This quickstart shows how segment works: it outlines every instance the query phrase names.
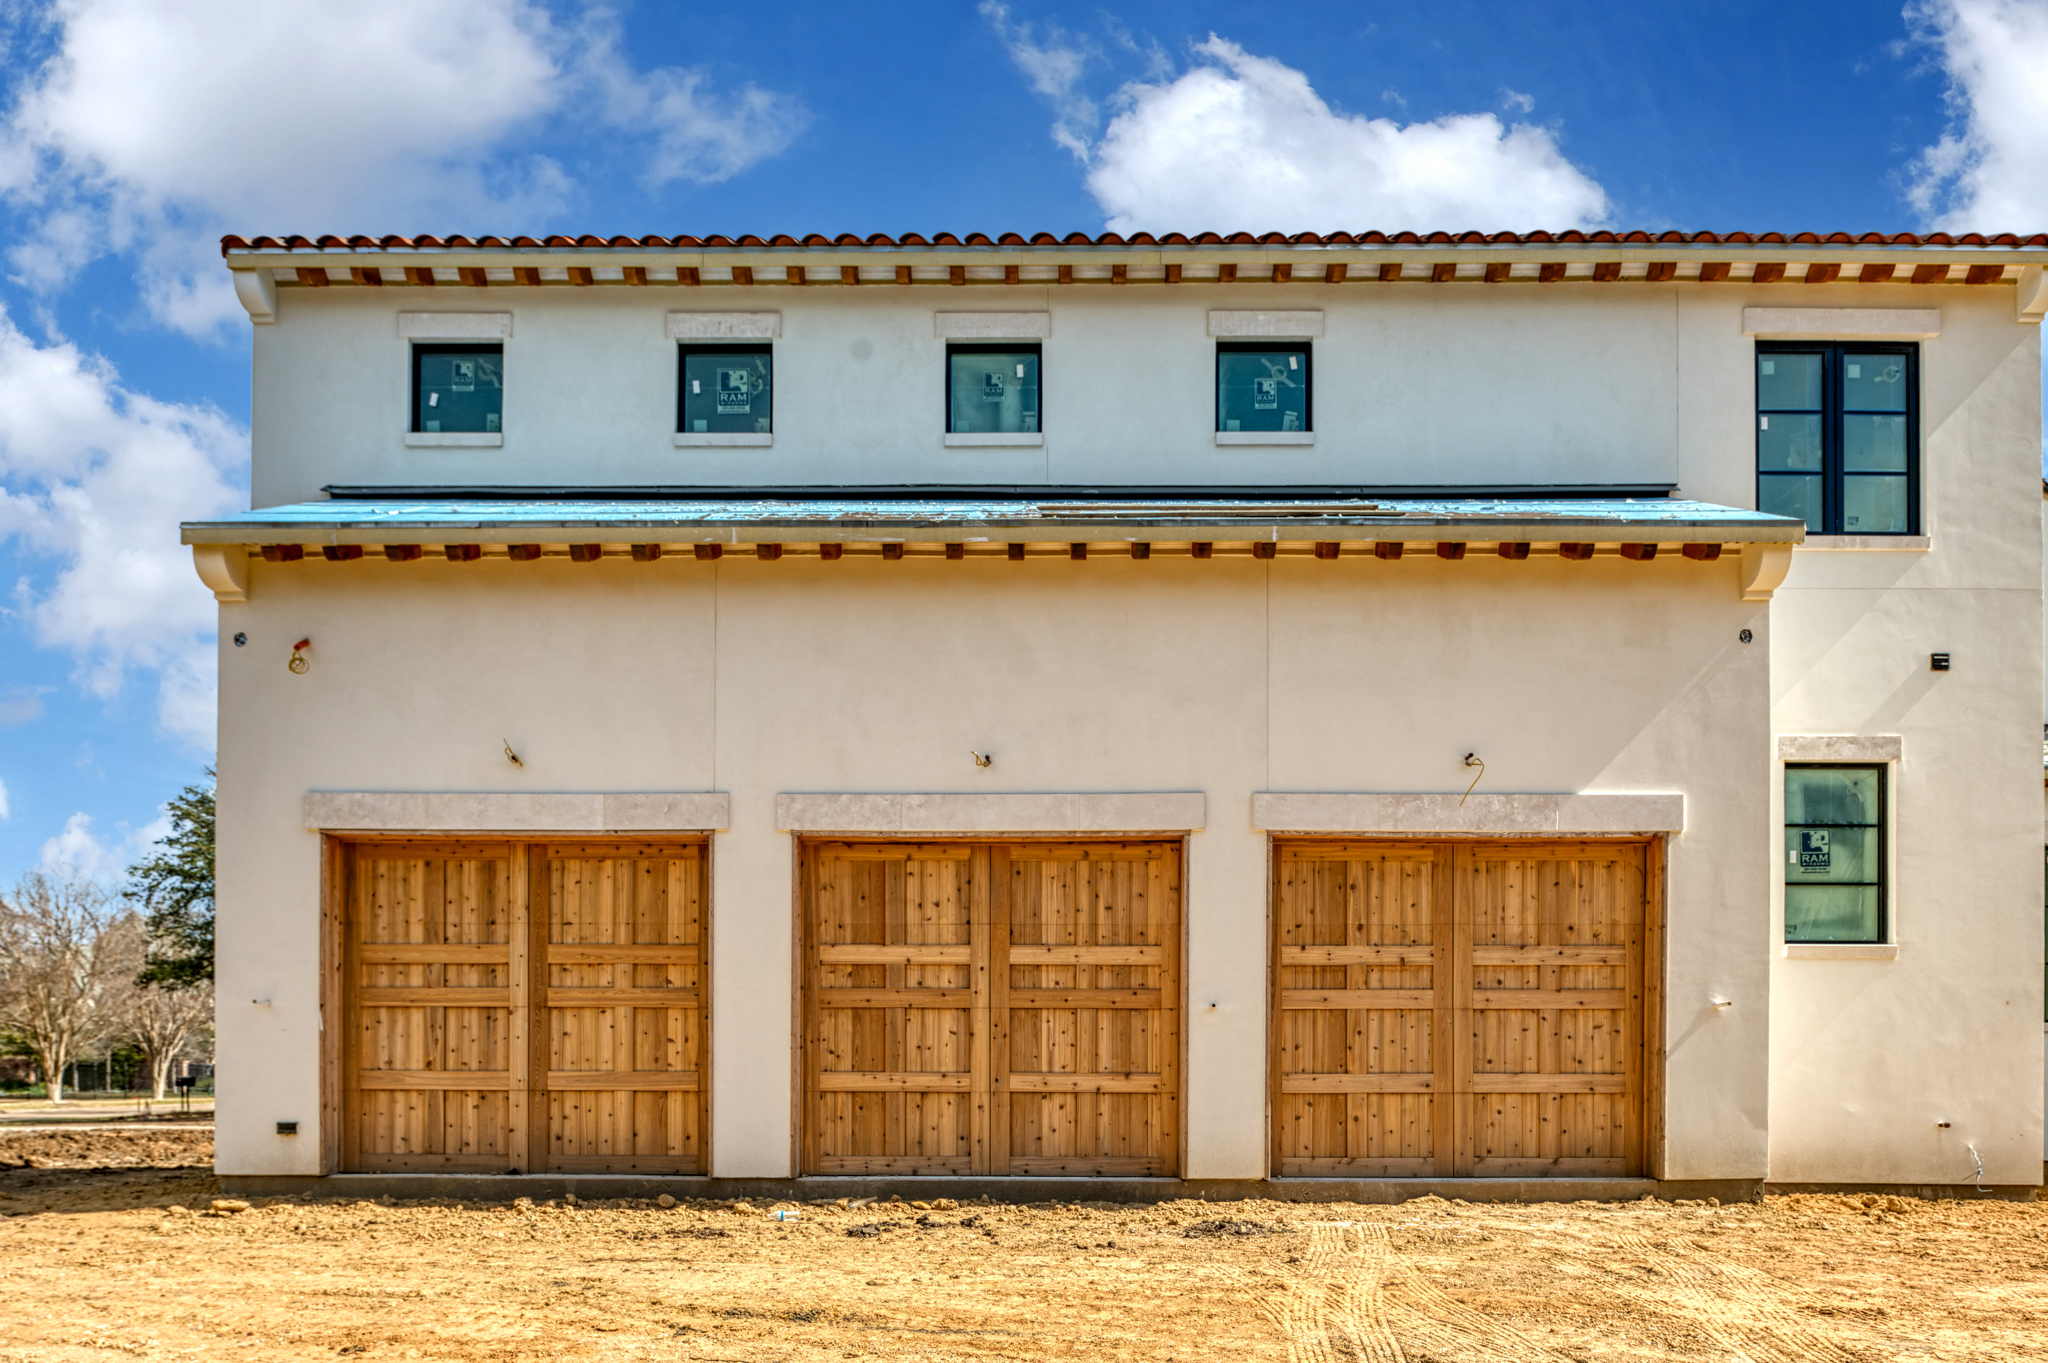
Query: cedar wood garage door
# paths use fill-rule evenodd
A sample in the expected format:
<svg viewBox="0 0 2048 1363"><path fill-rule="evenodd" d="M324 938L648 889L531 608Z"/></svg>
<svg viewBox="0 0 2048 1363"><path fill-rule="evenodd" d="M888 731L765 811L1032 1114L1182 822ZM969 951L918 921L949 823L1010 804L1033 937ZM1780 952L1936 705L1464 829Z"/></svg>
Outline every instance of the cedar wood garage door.
<svg viewBox="0 0 2048 1363"><path fill-rule="evenodd" d="M1309 1176L1622 1176L1642 1172L1645 1146L1645 960L1655 961L1654 916L1645 912L1653 847L1638 843L1421 843L1301 841L1275 846L1274 1159L1278 1174Z"/></svg>
<svg viewBox="0 0 2048 1363"><path fill-rule="evenodd" d="M338 853L343 1028L340 1167L350 1171L700 1172L704 1169L703 993L706 903L703 847L692 843L385 840L345 843Z"/></svg>
<svg viewBox="0 0 2048 1363"><path fill-rule="evenodd" d="M805 1036L802 1168L811 1173L1153 1175L1176 1173L1179 1160L1181 849L1176 842L816 842L805 843L801 855Z"/></svg>

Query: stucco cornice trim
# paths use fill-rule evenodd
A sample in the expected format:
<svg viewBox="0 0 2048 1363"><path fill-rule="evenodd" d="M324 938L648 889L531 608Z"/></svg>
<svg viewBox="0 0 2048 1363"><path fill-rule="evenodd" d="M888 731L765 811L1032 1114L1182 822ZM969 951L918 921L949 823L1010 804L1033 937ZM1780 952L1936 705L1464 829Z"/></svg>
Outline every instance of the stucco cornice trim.
<svg viewBox="0 0 2048 1363"><path fill-rule="evenodd" d="M1252 795L1252 825L1256 830L1278 832L1376 834L1450 833L1524 835L1682 832L1684 825L1684 795L1673 793L1476 794L1462 800L1456 793L1307 793L1261 792Z"/></svg>
<svg viewBox="0 0 2048 1363"><path fill-rule="evenodd" d="M1199 792L1131 793L938 793L786 793L776 795L776 827L784 832L870 834L1180 832L1201 830L1206 824L1206 796Z"/></svg>
<svg viewBox="0 0 2048 1363"><path fill-rule="evenodd" d="M1810 735L1780 735L1777 740L1778 757L1783 761L1804 762L1888 762L1901 760L1903 741L1902 735Z"/></svg>
<svg viewBox="0 0 2048 1363"><path fill-rule="evenodd" d="M1937 338L1943 329L1940 309L1889 309L1802 307L1744 307L1742 314L1743 334L1761 339L1804 339L1927 340Z"/></svg>
<svg viewBox="0 0 2048 1363"><path fill-rule="evenodd" d="M730 798L724 792L585 792L567 793L517 792L372 792L312 791L303 796L303 826L315 831L440 832L670 832L722 830L730 826Z"/></svg>

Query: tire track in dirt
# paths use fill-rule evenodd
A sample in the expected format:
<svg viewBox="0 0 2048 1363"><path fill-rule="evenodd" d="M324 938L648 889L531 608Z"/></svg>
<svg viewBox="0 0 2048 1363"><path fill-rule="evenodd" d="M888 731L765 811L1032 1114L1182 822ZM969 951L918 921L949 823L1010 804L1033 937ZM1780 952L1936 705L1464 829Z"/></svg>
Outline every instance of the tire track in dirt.
<svg viewBox="0 0 2048 1363"><path fill-rule="evenodd" d="M1451 1297L1415 1265L1399 1265L1390 1276L1388 1317L1397 1337L1430 1354L1444 1353L1469 1358L1475 1350L1481 1357L1515 1363L1562 1363L1562 1357L1519 1331Z"/></svg>
<svg viewBox="0 0 2048 1363"><path fill-rule="evenodd" d="M1308 1228L1310 1238L1298 1272L1279 1292L1268 1292L1259 1309L1279 1328L1288 1347L1290 1363L1407 1363L1404 1353L1388 1326L1383 1290L1392 1252L1384 1226L1356 1223L1314 1223Z"/></svg>
<svg viewBox="0 0 2048 1363"><path fill-rule="evenodd" d="M1805 1299L1821 1304L1813 1292L1756 1270L1668 1240L1663 1247L1641 1235L1625 1233L1614 1237L1614 1248L1647 1260L1660 1279L1654 1290L1632 1284L1617 1286L1617 1293L1642 1306L1668 1314L1680 1313L1747 1363L1849 1363L1859 1355L1842 1347L1785 1304L1790 1300Z"/></svg>

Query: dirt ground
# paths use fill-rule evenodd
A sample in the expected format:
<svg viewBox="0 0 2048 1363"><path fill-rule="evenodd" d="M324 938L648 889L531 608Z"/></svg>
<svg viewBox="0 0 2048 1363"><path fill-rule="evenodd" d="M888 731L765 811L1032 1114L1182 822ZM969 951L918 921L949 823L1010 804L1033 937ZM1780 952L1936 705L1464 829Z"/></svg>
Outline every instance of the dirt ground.
<svg viewBox="0 0 2048 1363"><path fill-rule="evenodd" d="M796 1221L774 1221L769 1204L619 1202L516 1206L280 1199L217 1212L206 1131L0 1134L0 1360L169 1359L723 1360L733 1363L859 1359L1287 1360L1291 1363L1657 1360L2048 1360L2048 1205L1801 1195L1736 1206L1658 1203L1494 1206L1421 1199L1397 1206L1245 1203L803 1206Z"/></svg>

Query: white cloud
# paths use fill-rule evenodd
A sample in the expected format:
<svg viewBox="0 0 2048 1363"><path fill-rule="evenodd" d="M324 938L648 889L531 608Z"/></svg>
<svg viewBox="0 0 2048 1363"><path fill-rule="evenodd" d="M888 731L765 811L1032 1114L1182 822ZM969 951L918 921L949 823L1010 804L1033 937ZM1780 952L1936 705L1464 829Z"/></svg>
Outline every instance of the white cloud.
<svg viewBox="0 0 2048 1363"><path fill-rule="evenodd" d="M45 841L41 847L40 868L45 874L60 877L103 881L121 869L118 856L91 830L92 817L84 812L77 812L68 819L61 833Z"/></svg>
<svg viewBox="0 0 2048 1363"><path fill-rule="evenodd" d="M1099 111L1094 101L1081 92L1081 81L1088 65L1100 55L1092 45L1048 24L1042 43L1029 23L1012 24L1008 6L996 0L983 0L978 12L989 23L1035 92L1053 106L1056 118L1052 131L1053 141L1086 162L1099 121ZM1142 52L1130 35L1118 32L1120 45Z"/></svg>
<svg viewBox="0 0 2048 1363"><path fill-rule="evenodd" d="M636 75L620 51L620 37L615 26L600 19L586 28L592 37L583 69L604 98L606 118L614 127L655 131L655 145L642 176L643 183L653 188L679 180L701 183L719 182L787 149L810 124L810 114L799 99L749 83L730 96L718 94L705 71L667 67Z"/></svg>
<svg viewBox="0 0 2048 1363"><path fill-rule="evenodd" d="M162 402L124 390L110 366L67 343L39 346L0 311L0 542L13 536L61 565L45 590L21 581L13 590L14 605L39 644L67 649L77 661L79 679L94 695L114 697L131 667L156 670L158 724L200 752L213 747L215 603L193 573L188 550L178 544L177 522L229 512L245 501L234 479L247 457L247 434L215 409Z"/></svg>
<svg viewBox="0 0 2048 1363"><path fill-rule="evenodd" d="M0 821L7 821L11 818L8 791L4 781L0 781Z"/></svg>
<svg viewBox="0 0 2048 1363"><path fill-rule="evenodd" d="M1213 36L1195 49L1201 63L1171 81L1129 83L1119 95L1120 108L1093 152L1088 184L1114 230L1560 229L1604 222L1610 208L1602 187L1564 157L1548 129L1522 123L1505 127L1493 113L1465 114L1408 124L1335 112L1318 96L1303 73Z"/></svg>
<svg viewBox="0 0 2048 1363"><path fill-rule="evenodd" d="M27 686L12 688L0 697L0 727L23 723L41 717L44 711L42 696L53 688L46 686Z"/></svg>
<svg viewBox="0 0 2048 1363"><path fill-rule="evenodd" d="M606 123L655 142L650 180L718 180L786 147L805 119L796 101L748 85L732 98L715 97L703 72L669 69L637 76L619 55L615 29L601 16L572 32L556 27L538 0L269 0L256 6L233 0L52 0L46 16L58 32L53 56L29 77L0 137L0 186L30 206L39 230L8 253L23 280L50 288L108 249L136 253L148 302L159 320L201 334L235 311L213 240L222 232L354 232L479 230L487 219L526 227L563 206L571 189L567 174L548 157L522 152L560 119Z"/></svg>
<svg viewBox="0 0 2048 1363"><path fill-rule="evenodd" d="M1940 230L2032 233L2048 222L2048 37L2048 0L1920 0L1905 11L1920 40L1936 47L1949 78L1948 98L1955 125L1934 145L1922 152L1909 171L1908 193L1913 206Z"/></svg>

